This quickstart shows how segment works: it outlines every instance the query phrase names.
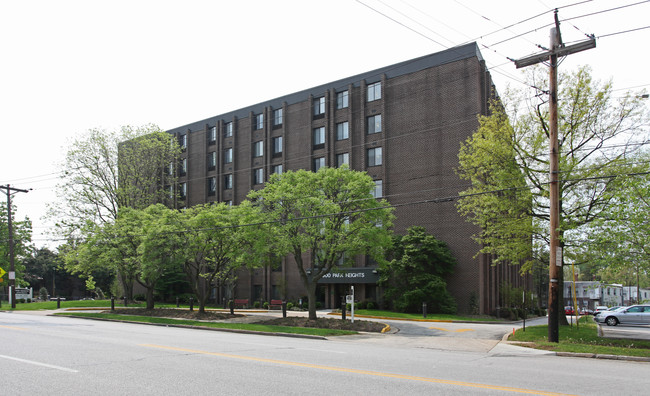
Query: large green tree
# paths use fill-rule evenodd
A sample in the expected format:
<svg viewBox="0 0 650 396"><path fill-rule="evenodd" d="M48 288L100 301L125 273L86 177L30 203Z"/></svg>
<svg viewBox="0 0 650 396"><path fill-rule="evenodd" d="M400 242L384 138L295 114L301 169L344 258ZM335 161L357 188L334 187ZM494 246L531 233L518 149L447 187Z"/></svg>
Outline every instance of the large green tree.
<svg viewBox="0 0 650 396"><path fill-rule="evenodd" d="M273 175L263 189L251 192L248 197L261 207L267 221L273 224L271 245L278 256L290 255L293 259L308 296L309 319L316 319L316 289L319 280L334 269L342 260L351 259L360 254L368 254L379 262L384 260L385 251L390 245L390 229L393 219L392 210L386 201L373 198L372 193L375 187L373 180L365 173L344 168L321 168L317 173L304 170L289 171L281 175Z"/></svg>
<svg viewBox="0 0 650 396"><path fill-rule="evenodd" d="M257 213L259 209L250 205L250 202L245 201L237 206L230 206L224 203L200 205L189 208L180 212L171 210L158 221L154 222L154 232L144 240L142 251L153 256L158 260L164 260L168 257L181 265L196 296L200 313L205 312L206 303L214 284L223 284L234 277L237 269L245 265L255 266L257 261L249 260L256 251L264 248L263 239L258 234L263 229L258 226L250 226L260 221Z"/></svg>
<svg viewBox="0 0 650 396"><path fill-rule="evenodd" d="M483 252L496 254L498 259L517 261L526 258L526 251L543 253L545 249L530 248L530 241L539 246L547 246L549 231L549 142L548 108L545 95L524 90L509 92L501 102L492 102L489 115L479 117L480 128L462 146L459 156L460 164L458 171L460 177L471 182L472 186L461 193L466 196L459 201L459 210L481 229L476 239L483 245ZM602 215L610 207L616 194L623 186L620 179L609 176L629 173L633 166L627 159L647 137L648 111L638 94L627 94L620 97L614 97L611 82L602 82L592 79L589 67L582 67L576 71L559 75L558 113L559 139L560 244L565 257L569 257L588 226ZM548 86L546 68L532 68L527 81L531 87Z"/></svg>
<svg viewBox="0 0 650 396"><path fill-rule="evenodd" d="M93 129L69 142L65 159L61 166L62 181L57 187L58 200L49 206L49 214L56 222L57 232L66 237L78 234L88 223L101 224L113 222L118 216L119 209L125 207L141 209L169 199L169 186L175 185L175 172L170 172L170 165L174 165L180 150L179 145L170 135L154 125L146 125L138 127L124 126L118 131L108 131L101 129Z"/></svg>
<svg viewBox="0 0 650 396"><path fill-rule="evenodd" d="M439 313L456 313L456 304L453 298L447 290L445 276L451 274L455 265L456 261L447 245L426 232L424 227L415 226L408 229L407 235L397 235L393 236L393 260L381 266L380 277L380 285L385 287L385 297L399 312L420 312L423 303L426 303L428 312Z"/></svg>

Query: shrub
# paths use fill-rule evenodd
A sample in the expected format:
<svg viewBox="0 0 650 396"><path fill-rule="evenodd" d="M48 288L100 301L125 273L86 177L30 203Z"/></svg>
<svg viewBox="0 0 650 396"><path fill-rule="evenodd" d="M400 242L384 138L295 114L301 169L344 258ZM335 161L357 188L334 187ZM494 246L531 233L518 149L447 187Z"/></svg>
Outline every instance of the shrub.
<svg viewBox="0 0 650 396"><path fill-rule="evenodd" d="M260 305L260 301L256 301L253 303L253 307L256 308L260 308L261 304Z"/></svg>
<svg viewBox="0 0 650 396"><path fill-rule="evenodd" d="M376 306L374 302L370 301L367 304L366 310L367 309L369 310L376 309Z"/></svg>
<svg viewBox="0 0 650 396"><path fill-rule="evenodd" d="M41 287L39 290L38 295L39 293L39 299L42 301L47 301L48 297L48 291L45 287Z"/></svg>
<svg viewBox="0 0 650 396"><path fill-rule="evenodd" d="M294 305L292 302L288 302L287 305L287 309L289 310L293 309Z"/></svg>
<svg viewBox="0 0 650 396"><path fill-rule="evenodd" d="M269 304L268 302L264 302L263 307L263 308L268 310L269 308Z"/></svg>

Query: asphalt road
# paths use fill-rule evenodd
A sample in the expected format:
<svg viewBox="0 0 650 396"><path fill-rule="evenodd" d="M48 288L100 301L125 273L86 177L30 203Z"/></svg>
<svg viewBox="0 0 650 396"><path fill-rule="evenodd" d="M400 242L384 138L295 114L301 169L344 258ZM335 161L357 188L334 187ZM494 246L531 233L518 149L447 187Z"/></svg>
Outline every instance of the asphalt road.
<svg viewBox="0 0 650 396"><path fill-rule="evenodd" d="M345 394L361 395L430 394L503 394L516 393L539 394L609 394L613 391L630 394L646 394L648 363L560 357L500 343L494 339L465 337L467 324L436 324L437 329L426 328L431 324L418 324L420 335L403 333L367 336L335 337L325 340L240 334L215 331L185 329L0 312L0 370L3 374L3 389L22 394L77 395L145 395L262 394L266 395ZM470 344L482 340L496 343L490 350L461 347L460 343ZM447 340L453 347L440 347Z"/></svg>

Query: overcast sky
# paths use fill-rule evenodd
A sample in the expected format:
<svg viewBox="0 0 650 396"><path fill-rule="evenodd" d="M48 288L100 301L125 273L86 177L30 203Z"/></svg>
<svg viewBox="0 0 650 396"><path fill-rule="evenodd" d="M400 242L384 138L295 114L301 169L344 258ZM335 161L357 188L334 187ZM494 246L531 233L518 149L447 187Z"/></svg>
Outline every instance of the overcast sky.
<svg viewBox="0 0 650 396"><path fill-rule="evenodd" d="M511 61L541 51L536 45L548 46L550 25L554 22L552 10L558 6L563 40L566 44L587 39L586 34L596 34L597 48L569 56L560 66L565 72L589 63L598 79L613 79L616 93L650 88L648 43L650 39L650 2L629 0L560 1L540 0L495 1L455 0L283 0L177 1L155 0L56 0L0 0L0 129L3 137L0 156L0 183L33 191L15 196L19 220L29 215L34 224L34 241L37 246L52 245L43 234L51 224L43 218L47 202L54 200L58 173L69 139L91 128L117 129L120 125L140 125L151 123L169 129L304 89L477 40L499 91L504 91L507 86L521 87L522 76Z"/></svg>

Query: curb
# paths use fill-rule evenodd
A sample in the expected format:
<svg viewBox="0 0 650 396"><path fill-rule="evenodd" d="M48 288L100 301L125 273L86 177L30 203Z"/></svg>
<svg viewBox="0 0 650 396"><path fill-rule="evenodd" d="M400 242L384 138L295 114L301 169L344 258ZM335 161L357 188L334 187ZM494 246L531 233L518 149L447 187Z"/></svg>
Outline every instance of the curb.
<svg viewBox="0 0 650 396"><path fill-rule="evenodd" d="M162 327L166 327L183 328L199 330L218 331L234 333L273 336L280 336L294 338L299 338L323 340L328 340L328 338L321 336L302 334L298 334L275 332L265 332L249 330L232 329L222 328L214 328L210 327L175 324L167 324L143 322L131 321L125 321L114 319L100 318L82 317L71 315L62 315L56 317L68 317L80 319L92 320L133 324L148 325Z"/></svg>

